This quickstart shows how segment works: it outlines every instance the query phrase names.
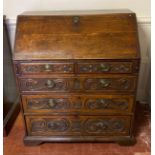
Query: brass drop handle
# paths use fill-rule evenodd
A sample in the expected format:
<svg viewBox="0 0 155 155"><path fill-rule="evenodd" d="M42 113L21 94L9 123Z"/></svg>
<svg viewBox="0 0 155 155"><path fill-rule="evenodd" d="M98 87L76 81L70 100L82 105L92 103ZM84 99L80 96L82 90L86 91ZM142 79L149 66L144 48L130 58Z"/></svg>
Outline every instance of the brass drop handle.
<svg viewBox="0 0 155 155"><path fill-rule="evenodd" d="M100 99L100 103L104 104L105 103L105 99Z"/></svg>
<svg viewBox="0 0 155 155"><path fill-rule="evenodd" d="M97 127L103 129L107 129L107 124L102 122L98 122L96 125Z"/></svg>
<svg viewBox="0 0 155 155"><path fill-rule="evenodd" d="M72 19L73 24L75 24L75 25L79 23L80 21L80 17L78 16L74 16Z"/></svg>
<svg viewBox="0 0 155 155"><path fill-rule="evenodd" d="M53 88L55 84L53 80L47 80L46 82L46 86L49 88Z"/></svg>
<svg viewBox="0 0 155 155"><path fill-rule="evenodd" d="M108 87L110 84L107 80L103 79L100 80L101 87Z"/></svg>
<svg viewBox="0 0 155 155"><path fill-rule="evenodd" d="M51 65L47 64L45 64L44 69L45 67L45 71L51 71Z"/></svg>
<svg viewBox="0 0 155 155"><path fill-rule="evenodd" d="M106 64L102 64L104 63L100 64L100 68L102 72L106 72L110 70L110 66Z"/></svg>
<svg viewBox="0 0 155 155"><path fill-rule="evenodd" d="M49 99L49 105L51 108L55 107L56 104L53 99Z"/></svg>

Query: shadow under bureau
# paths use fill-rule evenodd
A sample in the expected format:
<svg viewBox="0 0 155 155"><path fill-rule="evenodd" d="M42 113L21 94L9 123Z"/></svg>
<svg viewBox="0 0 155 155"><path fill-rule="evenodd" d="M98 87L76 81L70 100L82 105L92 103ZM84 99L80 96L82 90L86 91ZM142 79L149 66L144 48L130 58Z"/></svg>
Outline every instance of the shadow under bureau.
<svg viewBox="0 0 155 155"><path fill-rule="evenodd" d="M138 77L140 56L139 51L139 44L137 30L136 16L133 12L126 10L115 10L113 11L61 12L26 12L18 16L16 32L15 46L13 58L14 62L14 68L21 99L21 104L25 126L25 130L26 134L24 140L25 144L39 144L43 142L101 142L112 141L121 144L134 144L135 140L133 134L134 112L135 111L137 82Z"/></svg>

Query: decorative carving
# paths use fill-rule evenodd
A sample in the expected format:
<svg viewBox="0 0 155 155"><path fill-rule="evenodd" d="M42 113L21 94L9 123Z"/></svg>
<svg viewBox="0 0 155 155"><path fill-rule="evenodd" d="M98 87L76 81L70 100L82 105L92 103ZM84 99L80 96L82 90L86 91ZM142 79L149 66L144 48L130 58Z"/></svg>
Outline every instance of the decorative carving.
<svg viewBox="0 0 155 155"><path fill-rule="evenodd" d="M35 79L21 79L21 85L22 90L29 91L83 91L100 90L98 91L107 90L133 90L135 89L134 78L78 78L80 79L72 78L67 78L59 79L53 78L47 79L43 78L41 79L37 79L33 78Z"/></svg>
<svg viewBox="0 0 155 155"><path fill-rule="evenodd" d="M68 73L73 72L73 67L68 65L64 65L63 67L63 71L67 73L68 71Z"/></svg>
<svg viewBox="0 0 155 155"><path fill-rule="evenodd" d="M27 79L25 85L29 90L33 90L33 87L37 85L38 85L38 81L33 79Z"/></svg>
<svg viewBox="0 0 155 155"><path fill-rule="evenodd" d="M117 71L121 73L124 73L129 72L130 68L129 69L130 65L128 68L128 66L124 64L120 64L122 65L115 67L115 71Z"/></svg>
<svg viewBox="0 0 155 155"><path fill-rule="evenodd" d="M129 88L131 83L130 82L128 79L121 79L118 81L120 84L120 88L123 89L128 89Z"/></svg>
<svg viewBox="0 0 155 155"><path fill-rule="evenodd" d="M132 71L132 62L106 62L104 63L83 63L79 64L79 72L82 73L100 73L104 72L104 73L108 72L113 73L111 72L117 73L115 72L120 73L131 73Z"/></svg>
<svg viewBox="0 0 155 155"><path fill-rule="evenodd" d="M68 123L70 123L66 120L62 119L63 120L48 120L47 123L47 130L58 132L63 132L67 130L69 126Z"/></svg>
<svg viewBox="0 0 155 155"><path fill-rule="evenodd" d="M110 78L92 78L90 79L91 78L87 79L84 82L84 88L87 90L105 90L103 89L110 90L123 90L132 89L134 85L132 79L128 78L121 78L123 79L117 78L112 79Z"/></svg>
<svg viewBox="0 0 155 155"><path fill-rule="evenodd" d="M110 126L113 131L122 131L124 127L124 122L121 120L115 120L111 122L111 126Z"/></svg>
<svg viewBox="0 0 155 155"><path fill-rule="evenodd" d="M102 132L108 130L109 122L105 120L88 120L85 125L87 127L85 127L87 132Z"/></svg>
<svg viewBox="0 0 155 155"><path fill-rule="evenodd" d="M104 99L88 99L86 102L86 107L90 109L101 109L116 110L124 110L128 109L128 100L122 99L121 100L115 99L106 99L102 98Z"/></svg>
<svg viewBox="0 0 155 155"><path fill-rule="evenodd" d="M84 110L88 109L95 110L127 110L129 105L129 100L127 99L119 99L115 98L111 99L103 98L95 98L97 99L89 98L85 99L87 100L83 100L80 98L74 98L76 99L70 98L72 99L66 98L38 98L34 99L30 99L27 101L27 105L28 109L35 110L45 109L52 110L61 110L65 109L68 110L77 110L82 108Z"/></svg>
<svg viewBox="0 0 155 155"><path fill-rule="evenodd" d="M65 109L69 108L70 101L67 99L62 99L64 98L60 99L50 99L44 98L42 99L30 99L28 102L28 108L31 109L37 110L42 109L49 109L58 110Z"/></svg>
<svg viewBox="0 0 155 155"><path fill-rule="evenodd" d="M36 120L32 120L31 125L31 130L36 132L41 131L46 131L46 120L42 119L34 119Z"/></svg>
<svg viewBox="0 0 155 155"><path fill-rule="evenodd" d="M88 119L85 124L85 130L90 133L94 133L107 132L115 132L119 131L119 132L123 131L124 127L124 121L122 120L116 120L112 121L114 120L98 119Z"/></svg>
<svg viewBox="0 0 155 155"><path fill-rule="evenodd" d="M53 118L31 119L31 131L34 132L63 132L67 133L72 132L70 133L79 132L84 132L90 134L103 134L115 132L121 132L126 131L125 119L121 118L120 119L118 118L87 118L87 117L84 119L74 119L62 118L64 119Z"/></svg>
<svg viewBox="0 0 155 155"><path fill-rule="evenodd" d="M26 74L39 73L47 72L62 73L73 73L74 69L73 64L65 64L57 63L59 64L54 63L56 64L52 63L46 63L38 64L40 63L36 64L38 63L34 64L21 64L21 69L22 73Z"/></svg>
<svg viewBox="0 0 155 155"><path fill-rule="evenodd" d="M23 73L31 73L36 72L34 73L39 72L40 72L40 67L37 65L32 65L34 66L25 65L27 66L22 66L22 69L21 69Z"/></svg>
<svg viewBox="0 0 155 155"><path fill-rule="evenodd" d="M68 89L68 83L67 79L22 79L21 82L22 80L22 85L24 89L25 90L29 90L29 91L33 90L33 91L37 90L35 91L47 90L48 92L48 90L52 91L51 90L55 91L59 90L59 91Z"/></svg>
<svg viewBox="0 0 155 155"><path fill-rule="evenodd" d="M63 132L67 130L69 126L69 121L65 119L32 119L31 122L31 130L32 132L45 131L59 132Z"/></svg>

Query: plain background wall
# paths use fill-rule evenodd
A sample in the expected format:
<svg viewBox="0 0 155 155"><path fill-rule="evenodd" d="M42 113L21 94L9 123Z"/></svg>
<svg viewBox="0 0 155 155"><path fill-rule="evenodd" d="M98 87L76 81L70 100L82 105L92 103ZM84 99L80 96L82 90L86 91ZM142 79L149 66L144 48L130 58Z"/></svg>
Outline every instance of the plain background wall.
<svg viewBox="0 0 155 155"><path fill-rule="evenodd" d="M151 4L150 0L3 0L4 6L3 5L4 10L5 11L3 11L7 18L8 26L12 47L13 49L14 43L15 32L16 24L16 19L17 15L25 11L44 11L65 10L93 10L114 9L129 9L135 12L137 15L139 34L140 43L141 51L141 65L139 81L137 99L141 101L142 102L146 102L148 99L148 92L150 87L148 87L150 82L150 55L151 57L150 50L150 39L151 31L150 33L151 25L151 16L150 14Z"/></svg>
<svg viewBox="0 0 155 155"><path fill-rule="evenodd" d="M138 16L149 17L150 17L150 0L4 0L4 12L8 17L9 18L16 18L16 15L19 14L24 11L33 10L76 10L97 9L101 9L99 10L106 9L113 9L128 8L136 12Z"/></svg>

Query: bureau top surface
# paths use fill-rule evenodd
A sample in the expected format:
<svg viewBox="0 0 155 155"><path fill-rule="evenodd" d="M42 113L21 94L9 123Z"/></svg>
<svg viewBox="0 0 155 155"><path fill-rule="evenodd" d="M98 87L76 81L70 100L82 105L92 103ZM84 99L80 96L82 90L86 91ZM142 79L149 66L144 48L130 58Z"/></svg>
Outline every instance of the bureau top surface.
<svg viewBox="0 0 155 155"><path fill-rule="evenodd" d="M132 59L139 58L139 45L137 33L137 28L136 17L134 13L130 11L126 10L119 11L117 10L110 11L82 11L78 12L74 11L68 12L27 12L18 16L16 32L15 47L13 56L14 60L35 60L39 59L43 60L52 59Z"/></svg>

